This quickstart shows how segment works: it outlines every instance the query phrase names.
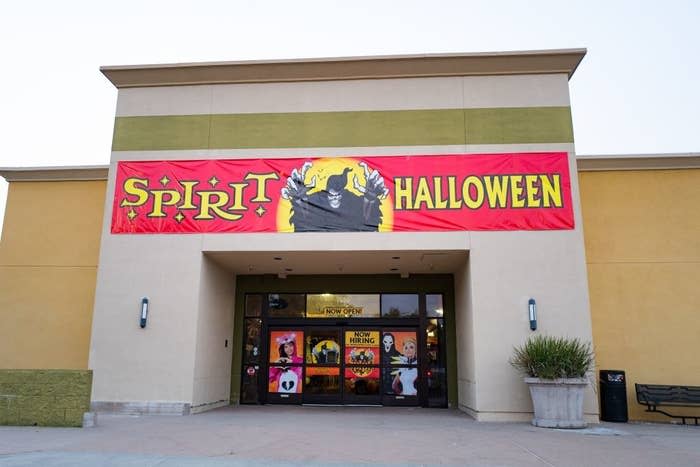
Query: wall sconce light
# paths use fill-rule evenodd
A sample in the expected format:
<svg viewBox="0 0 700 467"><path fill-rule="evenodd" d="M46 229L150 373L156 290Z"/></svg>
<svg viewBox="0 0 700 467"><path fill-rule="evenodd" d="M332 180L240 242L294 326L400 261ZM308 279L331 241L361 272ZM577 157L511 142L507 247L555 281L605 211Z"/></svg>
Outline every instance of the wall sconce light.
<svg viewBox="0 0 700 467"><path fill-rule="evenodd" d="M528 302L528 312L529 316L530 328L533 331L537 329L536 305L536 303L534 299L530 298Z"/></svg>
<svg viewBox="0 0 700 467"><path fill-rule="evenodd" d="M141 305L140 321L140 325L141 329L146 327L148 314L149 302L148 298L144 297L142 300Z"/></svg>

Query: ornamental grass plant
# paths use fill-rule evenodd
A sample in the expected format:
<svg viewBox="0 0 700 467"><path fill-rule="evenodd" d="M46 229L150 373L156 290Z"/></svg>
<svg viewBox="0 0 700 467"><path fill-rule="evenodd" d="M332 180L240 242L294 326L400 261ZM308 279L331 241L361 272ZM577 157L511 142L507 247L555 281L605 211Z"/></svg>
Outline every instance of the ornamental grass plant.
<svg viewBox="0 0 700 467"><path fill-rule="evenodd" d="M511 365L529 377L534 377L544 379L573 378L583 378L592 367L593 363L593 354L590 343L585 343L577 338L567 338L537 335L529 338L525 344L519 347L515 347L513 355L510 361Z"/></svg>

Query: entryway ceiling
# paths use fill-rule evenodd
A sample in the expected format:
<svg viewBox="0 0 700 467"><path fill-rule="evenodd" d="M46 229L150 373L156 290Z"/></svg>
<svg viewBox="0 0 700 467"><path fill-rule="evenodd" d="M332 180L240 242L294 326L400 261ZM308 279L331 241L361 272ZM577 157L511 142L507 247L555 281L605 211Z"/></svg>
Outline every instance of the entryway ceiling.
<svg viewBox="0 0 700 467"><path fill-rule="evenodd" d="M318 274L424 274L451 273L456 271L467 261L468 251L438 251L345 251L301 252L297 251L263 252L205 252L204 254L233 273L240 274L260 274L295 275Z"/></svg>

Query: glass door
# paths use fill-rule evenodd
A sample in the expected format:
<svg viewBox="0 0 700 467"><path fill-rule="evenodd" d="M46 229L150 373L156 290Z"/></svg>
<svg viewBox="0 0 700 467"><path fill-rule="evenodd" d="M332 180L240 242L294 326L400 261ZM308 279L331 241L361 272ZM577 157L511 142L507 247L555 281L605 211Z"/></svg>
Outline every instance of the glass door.
<svg viewBox="0 0 700 467"><path fill-rule="evenodd" d="M390 405L418 405L423 391L420 377L418 332L416 327L390 327L291 326L269 328L268 377L268 401L275 403Z"/></svg>
<svg viewBox="0 0 700 467"><path fill-rule="evenodd" d="M416 328L397 328L391 329L383 328L382 332L381 353L382 385L382 404L387 405L419 405L419 391L421 387L421 382L419 372L419 347Z"/></svg>
<svg viewBox="0 0 700 467"><path fill-rule="evenodd" d="M268 401L280 403L300 403L303 390L303 353L304 333L303 328L287 329L270 329L269 335L268 370Z"/></svg>
<svg viewBox="0 0 700 467"><path fill-rule="evenodd" d="M380 334L380 329L355 328L343 328L344 343L343 396L343 404L369 404L373 405L381 403Z"/></svg>
<svg viewBox="0 0 700 467"><path fill-rule="evenodd" d="M341 365L342 345L340 328L334 327L324 327L322 328L306 328L305 337L305 364L303 403L341 404Z"/></svg>

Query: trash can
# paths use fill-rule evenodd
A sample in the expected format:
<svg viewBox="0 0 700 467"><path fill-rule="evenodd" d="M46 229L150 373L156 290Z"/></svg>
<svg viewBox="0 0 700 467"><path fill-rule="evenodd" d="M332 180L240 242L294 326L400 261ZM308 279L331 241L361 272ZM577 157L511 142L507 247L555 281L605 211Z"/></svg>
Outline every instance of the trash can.
<svg viewBox="0 0 700 467"><path fill-rule="evenodd" d="M612 422L628 422L628 409L626 393L626 381L625 372L620 370L600 370L600 383L601 420Z"/></svg>

